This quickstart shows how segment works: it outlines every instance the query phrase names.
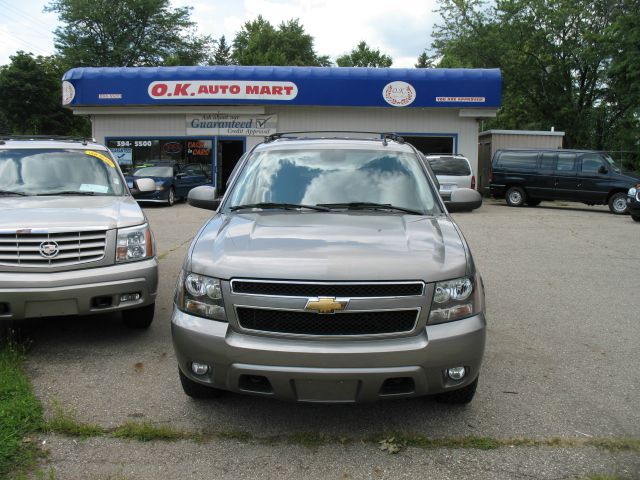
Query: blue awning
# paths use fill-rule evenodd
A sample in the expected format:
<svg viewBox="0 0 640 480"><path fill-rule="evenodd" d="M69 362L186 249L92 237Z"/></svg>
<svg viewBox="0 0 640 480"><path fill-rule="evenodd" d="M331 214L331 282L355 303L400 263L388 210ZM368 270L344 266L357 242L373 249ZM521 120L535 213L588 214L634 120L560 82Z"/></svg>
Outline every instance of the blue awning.
<svg viewBox="0 0 640 480"><path fill-rule="evenodd" d="M425 107L450 108L496 108L500 106L501 94L501 74L499 69L430 69L311 67L227 66L193 67L141 67L77 68L67 71L63 78L63 104L72 108L82 106L187 105L257 105L340 106L406 108Z"/></svg>

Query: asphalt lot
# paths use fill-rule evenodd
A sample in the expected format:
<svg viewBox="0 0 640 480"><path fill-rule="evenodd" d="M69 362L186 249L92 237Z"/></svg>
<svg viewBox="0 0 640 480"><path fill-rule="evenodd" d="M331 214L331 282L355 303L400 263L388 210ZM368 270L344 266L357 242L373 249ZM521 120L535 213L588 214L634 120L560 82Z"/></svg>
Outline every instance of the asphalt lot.
<svg viewBox="0 0 640 480"><path fill-rule="evenodd" d="M55 403L78 420L112 428L133 420L189 431L243 433L245 440L217 438L201 444L190 441L145 443L101 437L84 440L54 435L41 437L50 453L42 467L55 470L57 478L301 478L401 478L405 477L470 478L578 478L594 473L616 473L629 478L640 476L640 458L631 452L611 452L590 448L518 447L493 450L408 448L393 456L365 443L329 443L316 448L281 442L270 444L248 438L311 432L352 439L393 432L413 432L436 439L471 435L498 438L640 438L639 311L638 281L640 225L629 217L614 216L604 207L588 207L577 204L542 203L539 208L511 208L502 203L489 201L477 212L454 214L470 245L483 276L487 293L488 341L478 392L472 404L464 408L444 406L424 398L359 405L301 405L230 394L212 401L195 401L182 394L171 343L169 319L175 280L191 238L210 213L181 203L171 208L145 208L155 232L161 271L160 293L153 325L145 333L128 330L121 324L119 316L47 319L34 324L28 367L36 392L50 414Z"/></svg>

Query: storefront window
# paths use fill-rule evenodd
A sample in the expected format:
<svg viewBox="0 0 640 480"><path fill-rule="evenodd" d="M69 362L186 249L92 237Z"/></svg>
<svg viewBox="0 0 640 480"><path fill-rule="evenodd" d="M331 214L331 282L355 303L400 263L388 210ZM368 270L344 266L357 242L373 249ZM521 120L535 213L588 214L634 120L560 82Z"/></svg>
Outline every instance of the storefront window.
<svg viewBox="0 0 640 480"><path fill-rule="evenodd" d="M200 164L211 180L212 174L212 139L174 139L170 138L156 139L142 139L114 138L107 141L107 146L112 150L122 169L125 173L146 164L156 161L175 161L185 164Z"/></svg>

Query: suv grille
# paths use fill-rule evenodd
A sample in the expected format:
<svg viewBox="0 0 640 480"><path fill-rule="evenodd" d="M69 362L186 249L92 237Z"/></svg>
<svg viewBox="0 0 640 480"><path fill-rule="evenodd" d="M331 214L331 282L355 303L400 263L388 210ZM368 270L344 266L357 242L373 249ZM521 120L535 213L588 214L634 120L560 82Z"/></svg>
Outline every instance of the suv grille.
<svg viewBox="0 0 640 480"><path fill-rule="evenodd" d="M243 307L237 307L236 311L240 326L246 329L268 332L292 334L319 335L354 335L385 334L405 332L413 331L419 312L418 310L374 311L364 312L350 312L331 314L319 314L310 312L298 311L274 310Z"/></svg>
<svg viewBox="0 0 640 480"><path fill-rule="evenodd" d="M331 283L325 284L269 282L261 282L238 280L232 280L232 293L242 294L307 297L317 297L321 296L354 298L359 297L389 297L418 296L422 295L424 284L420 282L406 283L391 283L349 284Z"/></svg>
<svg viewBox="0 0 640 480"><path fill-rule="evenodd" d="M104 257L106 244L106 231L96 231L65 232L55 233L0 233L0 265L11 266L32 267L65 266L98 261Z"/></svg>

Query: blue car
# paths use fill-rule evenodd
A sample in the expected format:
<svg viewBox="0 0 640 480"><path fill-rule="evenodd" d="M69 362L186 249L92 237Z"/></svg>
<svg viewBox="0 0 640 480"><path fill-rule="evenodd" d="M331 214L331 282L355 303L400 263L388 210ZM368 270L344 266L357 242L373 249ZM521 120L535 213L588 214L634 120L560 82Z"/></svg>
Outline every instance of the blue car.
<svg viewBox="0 0 640 480"><path fill-rule="evenodd" d="M175 162L155 162L142 165L135 169L132 174L126 177L127 182L133 196L137 201L165 203L171 207L177 200L186 198L192 188L203 185L210 184L210 180L206 175L200 164L179 164ZM155 191L149 192L140 192L134 188L134 180L141 178L150 178L154 180L156 185Z"/></svg>

